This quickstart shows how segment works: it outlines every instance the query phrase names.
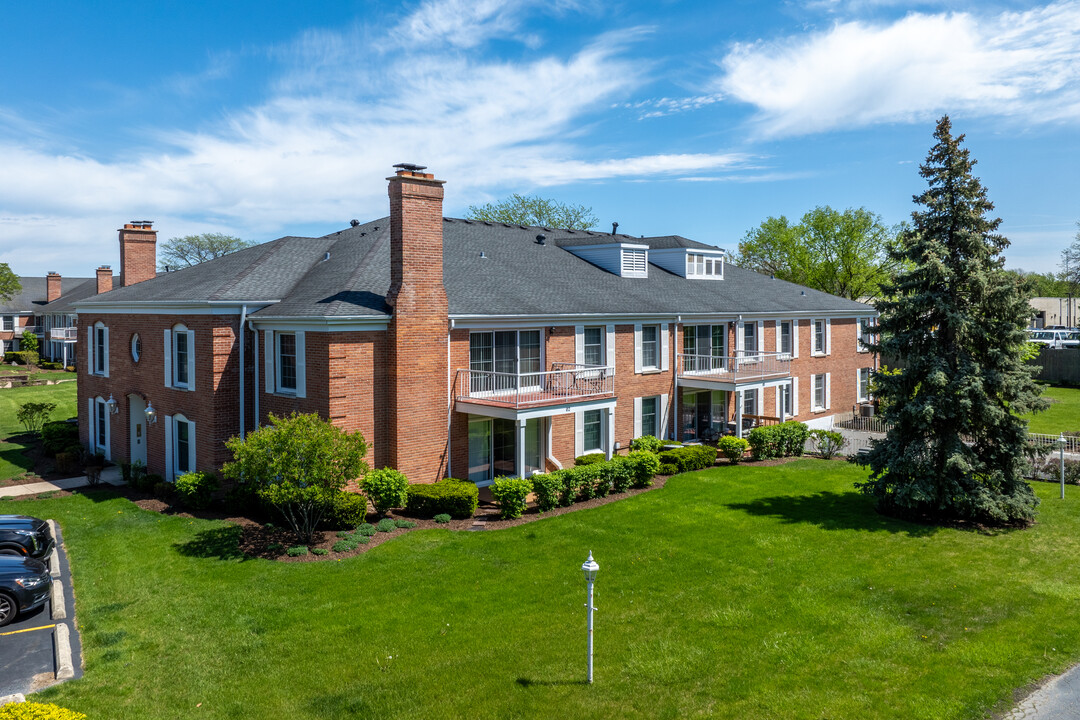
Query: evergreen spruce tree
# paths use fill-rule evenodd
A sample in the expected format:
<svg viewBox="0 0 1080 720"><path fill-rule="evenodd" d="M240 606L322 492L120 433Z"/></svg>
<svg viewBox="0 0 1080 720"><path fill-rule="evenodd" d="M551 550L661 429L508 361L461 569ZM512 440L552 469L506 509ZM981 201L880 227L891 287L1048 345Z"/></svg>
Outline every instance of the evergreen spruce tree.
<svg viewBox="0 0 1080 720"><path fill-rule="evenodd" d="M1020 524L1034 519L1038 500L1023 477L1027 425L1018 415L1047 407L1022 358L1030 309L1026 284L1002 268L1008 240L995 232L1002 221L986 217L993 207L972 168L975 162L961 145L965 136L953 137L947 115L939 121L934 137L937 141L919 172L930 187L913 200L921 207L912 213L913 222L892 254L901 269L880 303L880 339L874 350L887 357L903 357L902 373L875 375L875 387L892 430L860 461L871 468L870 478L856 487L877 499L879 510L890 515L926 517L939 521L961 519L993 524Z"/></svg>

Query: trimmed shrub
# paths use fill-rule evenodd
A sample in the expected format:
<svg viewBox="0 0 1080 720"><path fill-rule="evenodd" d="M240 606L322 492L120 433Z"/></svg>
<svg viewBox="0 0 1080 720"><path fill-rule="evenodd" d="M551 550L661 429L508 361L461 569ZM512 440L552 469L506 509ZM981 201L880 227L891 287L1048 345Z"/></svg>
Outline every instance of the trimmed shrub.
<svg viewBox="0 0 1080 720"><path fill-rule="evenodd" d="M37 365L40 359L39 354L34 351L10 351L4 353L4 362L9 363L14 363L18 365Z"/></svg>
<svg viewBox="0 0 1080 720"><path fill-rule="evenodd" d="M367 498L362 495L346 491L339 491L326 509L322 522L325 526L333 528L354 528L366 521L368 505Z"/></svg>
<svg viewBox="0 0 1080 720"><path fill-rule="evenodd" d="M431 517L438 514L447 514L459 519L471 517L475 514L478 503L478 489L472 481L447 478L432 484L418 483L410 484L407 489L406 511L422 517Z"/></svg>
<svg viewBox="0 0 1080 720"><path fill-rule="evenodd" d="M449 523L451 519L451 515L445 513L441 513L434 516L433 519L436 523L442 524Z"/></svg>
<svg viewBox="0 0 1080 720"><path fill-rule="evenodd" d="M313 555L317 555L319 556L326 555L330 552L324 548L316 548L311 551Z"/></svg>
<svg viewBox="0 0 1080 720"><path fill-rule="evenodd" d="M285 547L280 543L275 542L267 545L266 549L270 552L280 552Z"/></svg>
<svg viewBox="0 0 1080 720"><path fill-rule="evenodd" d="M805 450L805 444L809 436L809 430L805 423L794 421L786 421L778 426L783 456L787 457L792 456L798 457L803 455Z"/></svg>
<svg viewBox="0 0 1080 720"><path fill-rule="evenodd" d="M660 463L658 474L663 475L669 475L667 476L678 474L679 471L677 466L669 463Z"/></svg>
<svg viewBox="0 0 1080 720"><path fill-rule="evenodd" d="M654 453L659 453L664 444L664 441L651 435L646 435L631 440L630 447L631 451L644 451Z"/></svg>
<svg viewBox="0 0 1080 720"><path fill-rule="evenodd" d="M646 451L636 451L630 453L625 464L629 472L631 485L636 488L644 488L652 485L653 477L660 471L661 461L657 455ZM715 452L709 447L709 466L715 459ZM704 452L699 452L704 463L706 455Z"/></svg>
<svg viewBox="0 0 1080 720"><path fill-rule="evenodd" d="M308 555L309 551L308 547L303 545L299 546L294 546L287 549L286 554L291 557L295 557L304 556Z"/></svg>
<svg viewBox="0 0 1080 720"><path fill-rule="evenodd" d="M361 537L369 537L374 535L377 531L376 526L366 522L359 525L356 530L356 534Z"/></svg>
<svg viewBox="0 0 1080 720"><path fill-rule="evenodd" d="M408 498L408 480L404 474L392 468L382 468L368 473L363 479L361 485L364 492L370 500L378 513L384 516L390 509L406 507Z"/></svg>
<svg viewBox="0 0 1080 720"><path fill-rule="evenodd" d="M393 519L389 518L383 518L375 525L375 529L379 532L391 532L396 529L396 525Z"/></svg>
<svg viewBox="0 0 1080 720"><path fill-rule="evenodd" d="M563 486L561 471L550 473L535 474L531 478L534 493L536 498L537 506L540 512L546 512L553 509L559 505L560 494Z"/></svg>
<svg viewBox="0 0 1080 720"><path fill-rule="evenodd" d="M407 529L416 527L417 523L408 520L402 519L395 519L395 526L400 529Z"/></svg>
<svg viewBox="0 0 1080 720"><path fill-rule="evenodd" d="M820 456L825 459L830 459L842 450L847 441L840 432L821 429L816 429L809 432L809 436Z"/></svg>
<svg viewBox="0 0 1080 720"><path fill-rule="evenodd" d="M635 469L638 463L634 456L643 453L655 458L653 454L647 451L632 451L627 458L615 458L608 464L607 473L613 493L623 493L633 485L635 478ZM657 466L660 464L657 459Z"/></svg>
<svg viewBox="0 0 1080 720"><path fill-rule="evenodd" d="M583 466L596 464L606 462L607 460L605 453L590 453L575 458L575 466Z"/></svg>
<svg viewBox="0 0 1080 720"><path fill-rule="evenodd" d="M175 492L184 505L195 510L205 509L210 503L213 493L220 487L217 477L212 473L200 471L193 471L177 477L174 486Z"/></svg>
<svg viewBox="0 0 1080 720"><path fill-rule="evenodd" d="M355 540L343 539L334 543L332 550L337 553L348 552L357 548L357 543Z"/></svg>
<svg viewBox="0 0 1080 720"><path fill-rule="evenodd" d="M501 477L495 479L491 486L492 497L500 510L500 517L504 519L520 518L526 509L526 499L533 487L529 480L521 478L509 478Z"/></svg>
<svg viewBox="0 0 1080 720"><path fill-rule="evenodd" d="M748 440L731 436L723 436L719 441L717 446L720 452L733 464L738 463L743 457L749 446Z"/></svg>
<svg viewBox="0 0 1080 720"><path fill-rule="evenodd" d="M749 432L748 439L752 455L755 460L768 459L791 456L801 456L807 439L809 435L809 431L804 423L793 421L788 421L780 424L755 428Z"/></svg>
<svg viewBox="0 0 1080 720"><path fill-rule="evenodd" d="M60 421L45 422L41 428L42 450L47 456L52 457L58 453L64 451L72 444L79 444L77 424Z"/></svg>
<svg viewBox="0 0 1080 720"><path fill-rule="evenodd" d="M49 703L24 702L6 704L0 707L0 720L87 720L87 715Z"/></svg>
<svg viewBox="0 0 1080 720"><path fill-rule="evenodd" d="M681 447L665 450L659 454L658 459L661 464L671 464L676 466L680 472L684 472L705 469L715 464L716 456L716 449L708 445L685 445Z"/></svg>
<svg viewBox="0 0 1080 720"><path fill-rule="evenodd" d="M154 484L152 488L152 494L159 499L167 499L171 497L173 493L173 487L170 483L163 481Z"/></svg>

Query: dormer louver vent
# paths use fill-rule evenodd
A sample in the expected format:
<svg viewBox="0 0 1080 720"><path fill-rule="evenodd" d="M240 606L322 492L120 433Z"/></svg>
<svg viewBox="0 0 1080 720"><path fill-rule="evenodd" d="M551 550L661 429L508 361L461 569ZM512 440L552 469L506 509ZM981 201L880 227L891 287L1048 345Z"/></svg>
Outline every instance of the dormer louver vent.
<svg viewBox="0 0 1080 720"><path fill-rule="evenodd" d="M647 252L644 250L632 249L622 249L621 274L624 277L643 277L647 276Z"/></svg>

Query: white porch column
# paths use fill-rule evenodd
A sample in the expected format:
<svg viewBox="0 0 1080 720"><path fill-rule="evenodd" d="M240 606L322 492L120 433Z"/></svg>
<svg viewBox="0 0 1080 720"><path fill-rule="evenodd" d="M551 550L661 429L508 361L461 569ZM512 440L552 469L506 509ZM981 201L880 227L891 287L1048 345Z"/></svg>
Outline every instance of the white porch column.
<svg viewBox="0 0 1080 720"><path fill-rule="evenodd" d="M615 432L614 423L614 408L609 407L607 410L607 420L606 424L607 434L607 441L605 444L605 454L607 460L611 460L613 453Z"/></svg>
<svg viewBox="0 0 1080 720"><path fill-rule="evenodd" d="M745 391L741 390L735 390L736 408L736 435L739 439L743 437L743 425L742 421L744 400L743 402L743 395Z"/></svg>
<svg viewBox="0 0 1080 720"><path fill-rule="evenodd" d="M517 476L522 478L526 477L525 470L526 432L526 420L518 418L516 421L516 444L515 448L516 464Z"/></svg>
<svg viewBox="0 0 1080 720"><path fill-rule="evenodd" d="M779 404L779 411L780 422L782 423L786 421L786 404L785 404L783 391L786 387L790 391L790 384L785 386L776 386L775 391L780 395Z"/></svg>

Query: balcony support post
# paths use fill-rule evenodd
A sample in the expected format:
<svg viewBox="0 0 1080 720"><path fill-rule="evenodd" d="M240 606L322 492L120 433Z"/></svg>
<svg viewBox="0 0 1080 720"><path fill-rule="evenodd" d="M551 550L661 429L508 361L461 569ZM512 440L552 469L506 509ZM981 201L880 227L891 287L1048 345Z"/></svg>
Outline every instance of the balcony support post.
<svg viewBox="0 0 1080 720"><path fill-rule="evenodd" d="M516 445L515 449L516 463L516 468L518 477L523 478L527 477L525 469L526 431L526 426L527 420L519 418L516 421Z"/></svg>
<svg viewBox="0 0 1080 720"><path fill-rule="evenodd" d="M744 390L736 390L735 394L736 404L736 435L739 439L743 437L743 422Z"/></svg>

